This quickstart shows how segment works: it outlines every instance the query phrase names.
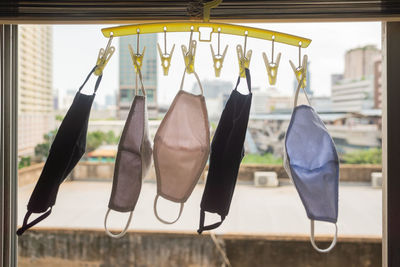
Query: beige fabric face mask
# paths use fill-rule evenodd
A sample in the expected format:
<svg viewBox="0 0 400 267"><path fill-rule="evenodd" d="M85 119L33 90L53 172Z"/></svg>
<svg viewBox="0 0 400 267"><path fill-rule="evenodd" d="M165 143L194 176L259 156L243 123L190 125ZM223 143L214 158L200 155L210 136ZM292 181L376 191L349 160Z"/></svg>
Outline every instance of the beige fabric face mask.
<svg viewBox="0 0 400 267"><path fill-rule="evenodd" d="M112 191L107 212L105 217L104 226L107 234L112 237L117 238L124 236L129 226L132 216L133 211L136 205L141 189L143 179L146 175L151 164L152 149L150 140L149 140L146 102L145 91L143 87L141 75L139 71L139 76L142 88L142 95L138 95L137 90L120 139L115 165ZM128 221L123 231L118 234L114 234L109 231L106 224L109 213L111 209L120 212L130 212Z"/></svg>
<svg viewBox="0 0 400 267"><path fill-rule="evenodd" d="M173 101L158 130L155 136L153 156L157 179L157 195L154 202L154 212L156 217L162 222L168 224L175 223L181 215L184 204L191 194L204 168L208 158L210 147L210 138L208 117L205 100L202 87L199 79L196 73L194 72L201 91L201 95L195 95L182 90L185 73L183 75L180 89ZM177 219L171 222L166 221L160 218L157 212L157 201L160 195L164 198L181 204L179 214Z"/></svg>

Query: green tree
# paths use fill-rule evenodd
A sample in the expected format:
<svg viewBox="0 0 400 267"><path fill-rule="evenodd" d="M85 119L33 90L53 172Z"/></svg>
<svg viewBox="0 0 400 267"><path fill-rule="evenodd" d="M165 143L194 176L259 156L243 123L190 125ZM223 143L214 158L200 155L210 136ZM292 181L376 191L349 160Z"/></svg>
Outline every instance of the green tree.
<svg viewBox="0 0 400 267"><path fill-rule="evenodd" d="M56 115L55 118L56 120L62 122L64 118L64 116L62 115Z"/></svg>
<svg viewBox="0 0 400 267"><path fill-rule="evenodd" d="M53 141L58 129L54 129L56 130L51 131L43 136L44 140L44 142L36 145L34 150L35 154L36 157L44 161L48 156L50 147L52 142Z"/></svg>
<svg viewBox="0 0 400 267"><path fill-rule="evenodd" d="M342 162L348 164L381 164L382 162L382 150L377 148L371 148L373 149L362 150L358 150L348 153L344 154L342 157Z"/></svg>
<svg viewBox="0 0 400 267"><path fill-rule="evenodd" d="M116 134L112 131L105 132L99 131L95 131L88 133L87 140L87 152L93 151L99 147L104 144L118 144L120 137L115 135Z"/></svg>
<svg viewBox="0 0 400 267"><path fill-rule="evenodd" d="M281 164L283 163L282 158L276 157L272 154L271 153L267 153L262 155L256 154L246 154L242 161L242 163L247 164L245 163L262 164Z"/></svg>
<svg viewBox="0 0 400 267"><path fill-rule="evenodd" d="M21 158L18 164L18 169L23 169L21 168L27 167L31 165L31 159L28 155L28 157L21 157Z"/></svg>
<svg viewBox="0 0 400 267"><path fill-rule="evenodd" d="M120 137L115 135L113 131L104 132L100 131L95 131L93 132L89 132L87 136L87 145L86 149L88 153L89 152L94 150L104 144L118 144ZM48 156L51 144L58 130L54 130L44 135L44 142L35 146L35 156L44 161Z"/></svg>

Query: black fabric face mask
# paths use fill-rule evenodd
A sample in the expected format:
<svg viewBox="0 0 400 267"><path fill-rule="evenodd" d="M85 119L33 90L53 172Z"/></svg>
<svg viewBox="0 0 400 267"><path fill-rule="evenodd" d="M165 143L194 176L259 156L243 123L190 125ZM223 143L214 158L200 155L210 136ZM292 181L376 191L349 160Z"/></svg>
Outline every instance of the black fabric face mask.
<svg viewBox="0 0 400 267"><path fill-rule="evenodd" d="M251 88L251 79L249 70L245 69L249 94L243 95L236 90L240 82L240 75L235 88L232 92L223 111L218 125L212 141L209 167L206 184L202 198L201 205L200 223L198 233L200 234L205 230L211 230L216 228L221 225L228 213L230 206L236 182L240 164L244 154L244 144L249 117L252 97ZM222 221L204 227L205 211L219 214Z"/></svg>
<svg viewBox="0 0 400 267"><path fill-rule="evenodd" d="M61 124L49 151L49 155L47 159L41 174L28 203L28 210L25 216L22 227L17 231L17 235L22 235L25 231L38 223L50 215L52 208L55 203L59 187L81 158L85 152L86 146L86 138L91 107L98 87L102 78L102 75L99 76L96 82L93 95L87 95L80 93L82 89L95 69L94 67L76 94L72 104ZM45 213L28 224L28 219L32 213L44 213Z"/></svg>

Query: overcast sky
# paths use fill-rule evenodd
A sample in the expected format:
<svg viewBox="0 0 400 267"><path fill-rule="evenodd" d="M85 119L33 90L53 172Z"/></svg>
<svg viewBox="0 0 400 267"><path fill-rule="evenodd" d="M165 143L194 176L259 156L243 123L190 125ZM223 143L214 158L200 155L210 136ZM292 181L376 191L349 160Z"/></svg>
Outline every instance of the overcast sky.
<svg viewBox="0 0 400 267"><path fill-rule="evenodd" d="M291 23L247 24L251 26L273 30L310 38L312 42L307 49L302 49L302 54L308 54L310 63L311 81L311 89L318 95L330 95L330 75L334 73L342 73L344 68L344 53L349 49L370 44L381 47L381 22L350 22L348 23ZM53 82L54 88L62 94L69 89L77 90L95 63L99 49L105 46L108 40L101 35L100 29L112 25L56 25L53 31L54 52L53 63L54 76ZM180 46L188 43L189 33L172 33L167 35L168 51L174 42L176 45L172 60L169 76L163 76L160 64L158 71L158 95L160 103L169 104L179 87L184 65ZM266 69L262 57L262 52L266 52L270 57L271 51L271 42L249 38L246 46L254 51L250 65L253 87L257 87L263 90L267 90L268 86ZM289 59L298 64L298 48L292 46L276 43L275 51L282 53L280 66L278 71L277 88L282 93L288 95L292 94L294 74L289 64ZM229 44L220 79L234 83L238 75L238 64L235 50L237 44L243 44L243 37L221 35L221 49ZM99 103L104 102L104 96L116 92L118 85L118 39L114 38L113 44L117 49L104 71L103 79L96 98ZM209 43L198 42L195 68L201 80L210 79L215 79ZM195 81L194 76L186 76L185 88L190 90ZM91 79L86 92L91 92L95 79ZM163 45L163 35L158 35L159 42ZM217 43L217 37L212 43L216 51ZM194 39L199 39L197 34Z"/></svg>

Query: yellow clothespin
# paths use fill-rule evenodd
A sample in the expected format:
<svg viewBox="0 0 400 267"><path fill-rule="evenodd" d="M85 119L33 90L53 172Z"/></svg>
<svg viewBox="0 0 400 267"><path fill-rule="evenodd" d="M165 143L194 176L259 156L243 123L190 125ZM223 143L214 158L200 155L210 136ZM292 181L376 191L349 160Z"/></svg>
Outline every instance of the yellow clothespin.
<svg viewBox="0 0 400 267"><path fill-rule="evenodd" d="M227 44L222 55L220 53L220 28L218 31L218 52L216 56L213 48L211 44L210 45L212 56L214 64L213 64L215 72L215 76L218 77L220 77L220 73L223 66L223 62L228 48L228 46Z"/></svg>
<svg viewBox="0 0 400 267"><path fill-rule="evenodd" d="M296 78L298 82L299 83L303 77L303 74L305 78L301 86L303 88L305 88L307 84L307 78L305 77L307 72L307 65L308 59L307 55L304 55L302 65L299 64L299 67L296 68L292 61L290 59L289 61L292 68L296 76ZM300 64L300 59L299 62Z"/></svg>
<svg viewBox="0 0 400 267"><path fill-rule="evenodd" d="M242 78L246 77L245 72L245 68L249 68L251 58L252 54L252 50L248 50L247 55L245 54L246 52L245 50L243 50L241 45L237 45L237 53L239 64L239 73Z"/></svg>
<svg viewBox="0 0 400 267"><path fill-rule="evenodd" d="M273 36L272 39L272 51L271 62L269 62L268 58L265 52L263 52L263 57L267 71L269 82L270 85L275 85L276 83L277 76L279 64L280 63L281 53L278 54L276 62L274 64L274 44L275 36Z"/></svg>
<svg viewBox="0 0 400 267"><path fill-rule="evenodd" d="M96 63L96 70L95 68L94 74L98 76L102 75L104 69L106 65L115 51L115 47L111 46L113 35L110 35L107 45L105 49L101 48L98 54L98 57Z"/></svg>
<svg viewBox="0 0 400 267"><path fill-rule="evenodd" d="M196 48L197 43L194 39L193 41L191 41L188 50L185 45L182 45L181 47L183 55L186 68L186 72L189 73L189 74L195 72L194 67L195 60Z"/></svg>
<svg viewBox="0 0 400 267"><path fill-rule="evenodd" d="M269 83L271 85L275 85L276 83L278 70L281 54L279 52L276 63L273 63L273 61L270 63L266 54L264 52L263 55L264 60L268 75Z"/></svg>
<svg viewBox="0 0 400 267"><path fill-rule="evenodd" d="M244 47L243 50L241 45L237 45L237 53L239 65L239 74L242 78L246 77L245 70L245 68L249 68L251 58L252 54L252 50L249 50L246 55L246 50L248 33L246 30L245 35L244 43Z"/></svg>
<svg viewBox="0 0 400 267"><path fill-rule="evenodd" d="M137 53L135 53L131 45L129 43L128 46L130 53L134 66L135 72L138 72L139 69L140 71L143 63L143 59L145 51L145 46L141 54Z"/></svg>
<svg viewBox="0 0 400 267"><path fill-rule="evenodd" d="M167 76L169 71L169 68L171 64L171 61L175 46L175 43L173 46L170 53L165 53L163 54L159 45L160 44L157 44L160 57L161 63L162 69L163 67L163 72L164 76Z"/></svg>
<svg viewBox="0 0 400 267"><path fill-rule="evenodd" d="M167 76L169 71L169 68L171 64L171 61L175 46L175 44L173 45L170 53L168 54L166 51L167 44L166 41L166 27L164 27L164 52L163 54L159 44L157 42L157 45L160 57L161 63L162 69L163 67L163 72L164 76Z"/></svg>

